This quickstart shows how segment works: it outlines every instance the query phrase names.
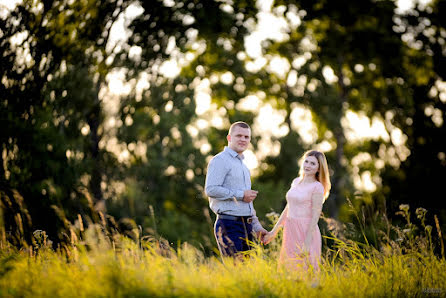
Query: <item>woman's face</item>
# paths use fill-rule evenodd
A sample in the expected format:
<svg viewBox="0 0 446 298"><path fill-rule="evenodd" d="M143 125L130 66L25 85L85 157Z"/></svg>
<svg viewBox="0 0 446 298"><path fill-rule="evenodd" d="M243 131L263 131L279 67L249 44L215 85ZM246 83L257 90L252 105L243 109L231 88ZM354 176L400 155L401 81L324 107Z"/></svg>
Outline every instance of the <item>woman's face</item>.
<svg viewBox="0 0 446 298"><path fill-rule="evenodd" d="M304 159L303 166L303 167L305 175L310 176L315 176L318 171L319 167L319 163L316 157L314 156L308 156Z"/></svg>

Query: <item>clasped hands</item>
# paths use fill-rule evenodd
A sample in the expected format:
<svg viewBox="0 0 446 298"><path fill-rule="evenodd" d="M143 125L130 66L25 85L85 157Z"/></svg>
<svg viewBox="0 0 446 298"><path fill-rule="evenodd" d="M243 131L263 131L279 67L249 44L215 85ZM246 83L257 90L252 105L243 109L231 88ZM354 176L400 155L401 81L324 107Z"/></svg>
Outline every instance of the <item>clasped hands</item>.
<svg viewBox="0 0 446 298"><path fill-rule="evenodd" d="M276 235L277 234L273 231L269 231L271 232L267 232L263 235L263 239L262 237L261 242L265 245L269 244Z"/></svg>
<svg viewBox="0 0 446 298"><path fill-rule="evenodd" d="M274 229L269 232L267 232L261 236L263 236L264 237L260 238L262 244L266 245L270 243L275 237L277 233L277 231L275 231ZM304 244L302 248L303 253L308 253L311 241L311 238L306 238Z"/></svg>

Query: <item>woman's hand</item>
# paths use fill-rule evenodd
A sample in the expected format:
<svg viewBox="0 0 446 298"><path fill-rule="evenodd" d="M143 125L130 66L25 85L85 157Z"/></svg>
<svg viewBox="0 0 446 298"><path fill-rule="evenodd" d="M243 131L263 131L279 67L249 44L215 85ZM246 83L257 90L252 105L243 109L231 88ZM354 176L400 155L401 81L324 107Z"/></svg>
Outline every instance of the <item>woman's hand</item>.
<svg viewBox="0 0 446 298"><path fill-rule="evenodd" d="M275 236L276 235L272 232L270 232L266 233L263 237L263 244L265 244L265 245L270 243L271 241Z"/></svg>

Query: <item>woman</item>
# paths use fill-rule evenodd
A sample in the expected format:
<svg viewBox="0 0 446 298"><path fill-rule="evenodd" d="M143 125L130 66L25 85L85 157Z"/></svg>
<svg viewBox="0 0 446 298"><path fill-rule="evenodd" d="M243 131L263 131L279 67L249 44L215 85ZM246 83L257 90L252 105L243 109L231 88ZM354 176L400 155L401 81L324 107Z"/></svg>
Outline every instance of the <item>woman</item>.
<svg viewBox="0 0 446 298"><path fill-rule="evenodd" d="M279 262L286 265L289 268L297 269L298 264L307 268L309 262L314 270L318 270L321 252L321 235L317 224L319 219L323 203L328 196L331 186L326 158L322 152L313 150L306 152L303 156L298 178L294 179L289 190L286 195L287 204L274 227L263 239L264 243L267 244L276 236L280 227L284 226L283 238Z"/></svg>

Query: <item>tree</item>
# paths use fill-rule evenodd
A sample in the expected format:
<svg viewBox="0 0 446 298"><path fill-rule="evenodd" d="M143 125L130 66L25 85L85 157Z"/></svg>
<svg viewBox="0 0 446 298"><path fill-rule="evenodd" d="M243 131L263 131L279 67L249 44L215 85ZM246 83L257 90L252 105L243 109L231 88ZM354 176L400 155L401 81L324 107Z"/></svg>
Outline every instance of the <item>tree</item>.
<svg viewBox="0 0 446 298"><path fill-rule="evenodd" d="M121 101L118 115L122 124L118 129L118 140L124 143L129 153L127 187L121 199L110 201L109 208L115 216L127 216L133 218L149 232L158 234L171 240L182 239L197 240L210 248L212 236L211 220L203 191L206 161L198 140L206 135L196 127L195 89L198 81L204 80L213 74L227 71L239 63L235 57L238 49L243 48L243 38L247 31L244 27L243 20L250 11L250 1L242 2L230 8L217 1L180 1L168 4L164 1L144 2L139 3L142 12L128 25L131 33L126 45L121 53L117 54L118 63L126 74L127 80L136 86L138 82L146 80L146 87L139 89L135 87L133 91ZM194 57L188 64L184 65L178 77L169 79L159 71L166 59L177 61L189 54ZM223 45L223 39L231 44L231 50L227 50ZM148 218L149 210L154 210L156 220ZM129 49L135 49L138 55L130 55Z"/></svg>
<svg viewBox="0 0 446 298"><path fill-rule="evenodd" d="M354 191L352 182L349 178L352 174L352 158L361 152L369 152L372 156L376 156L379 148L376 144L384 142L346 143L345 128L342 123L348 109L363 112L369 117L378 117L383 120L387 111L398 108L398 103L404 95L403 89L394 82L404 73L402 55L405 47L398 32L393 31L394 2L390 1L351 3L343 2L327 2L319 3L308 1L283 2L279 1L275 3L277 10L282 7L283 16L288 18L289 13L301 18L301 24L295 28L290 27L289 38L283 42L271 42L265 50L269 53L279 55L288 59L291 66L289 74L297 72L297 76L304 79L304 83L298 83L291 86L287 83L288 75L280 83L279 98L285 98L289 105L294 102L299 102L310 108L318 128L318 141L327 140L334 144L334 151L327 153L329 162L334 168L332 195L328 210L330 215L337 216L340 208L345 201L345 197L352 196ZM375 166L363 164L363 170L376 172ZM295 63L297 59L304 59L303 63ZM280 153L277 159L283 158ZM291 109L287 108L289 114Z"/></svg>
<svg viewBox="0 0 446 298"><path fill-rule="evenodd" d="M446 7L444 1L434 1L425 6L416 3L414 9L398 17L397 22L401 31L409 46L404 64L405 68L404 87L409 90L408 94L413 103L410 108L402 107L395 113L394 120L395 125L401 127L407 137L407 146L410 150L410 154L399 168L388 167L383 173L384 187L381 195L388 197L388 207L391 212L397 211L400 203L408 204L414 208L423 207L433 214L438 214L443 230L446 222L446 213L438 198L441 194L441 188L446 172L446 165L443 140L446 130L444 119L446 108L446 94L443 86L446 76L446 60L444 40L444 33L446 32L445 21L443 17ZM428 219L433 223L432 216Z"/></svg>
<svg viewBox="0 0 446 298"><path fill-rule="evenodd" d="M113 15L123 7L114 2L103 2L87 1L74 3L46 1L41 2L23 1L5 18L1 20L1 68L3 76L1 116L3 127L0 139L2 146L2 206L6 231L22 231L15 238L16 243L23 239L31 243L33 230L39 229L46 230L52 239L69 241L63 233L79 214L93 219L97 215L94 210L94 204L101 200L100 187L103 171L99 170L107 156L104 152L100 153L98 147L101 116L101 109L98 100L98 88L101 83L101 68L106 62L93 64L104 56L97 55L97 48L105 49L106 39L103 34L113 24ZM21 228L23 215L26 215L27 229ZM61 219L54 225L54 217ZM99 79L94 78L99 72Z"/></svg>

